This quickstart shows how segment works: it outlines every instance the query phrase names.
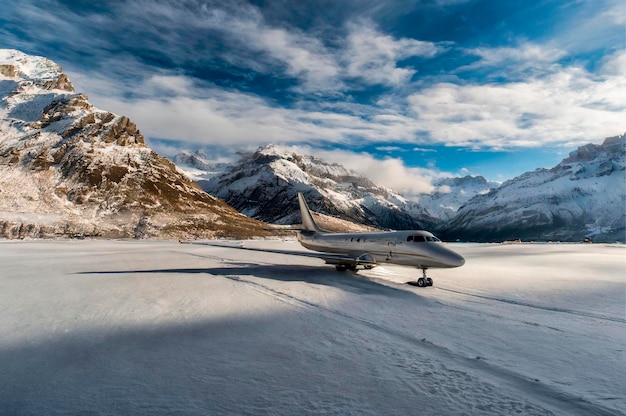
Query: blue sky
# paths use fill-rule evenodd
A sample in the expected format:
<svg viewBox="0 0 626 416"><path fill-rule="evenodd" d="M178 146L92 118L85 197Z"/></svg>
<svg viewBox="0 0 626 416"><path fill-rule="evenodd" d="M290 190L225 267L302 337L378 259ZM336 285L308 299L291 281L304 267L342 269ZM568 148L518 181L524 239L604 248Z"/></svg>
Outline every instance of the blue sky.
<svg viewBox="0 0 626 416"><path fill-rule="evenodd" d="M509 1L505 0L379 0L260 1L140 0L131 1L5 0L0 18L0 46L47 57L62 65L78 91L87 93L95 106L132 118L155 150L168 156L184 149L203 149L217 157L231 158L236 151L272 142L317 155L367 173L378 182L407 192L428 190L433 178L443 175L480 174L501 181L539 167L552 167L578 146L626 132L626 3L622 0Z"/></svg>

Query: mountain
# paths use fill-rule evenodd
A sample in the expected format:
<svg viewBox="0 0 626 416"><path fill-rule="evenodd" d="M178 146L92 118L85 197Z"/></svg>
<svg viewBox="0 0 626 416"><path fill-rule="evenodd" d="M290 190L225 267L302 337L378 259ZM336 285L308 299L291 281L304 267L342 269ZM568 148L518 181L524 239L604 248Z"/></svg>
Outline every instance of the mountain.
<svg viewBox="0 0 626 416"><path fill-rule="evenodd" d="M408 229L429 228L434 220L418 205L390 190L376 185L370 180L337 164L329 164L315 157L299 155L273 145L266 145L251 154L242 155L240 161L227 168L225 172L206 181L200 181L200 186L209 193L222 199L246 215L260 220L278 224L291 224L300 222L296 193L303 192L312 210L345 220L383 229Z"/></svg>
<svg viewBox="0 0 626 416"><path fill-rule="evenodd" d="M209 159L208 155L202 151L198 150L194 151L184 151L180 152L173 157L172 161L177 167L181 171L192 180L196 181L207 180L219 174L224 171L228 164L223 162L215 162Z"/></svg>
<svg viewBox="0 0 626 416"><path fill-rule="evenodd" d="M461 208L447 226L443 237L477 241L498 241L515 239L549 241L582 241L586 236L595 241L626 241L625 219L626 215L626 135L606 138L601 145L589 144L578 148L552 169L538 169L510 180L486 194L476 196Z"/></svg>
<svg viewBox="0 0 626 416"><path fill-rule="evenodd" d="M176 169L175 165L148 148L136 125L128 118L95 108L89 103L87 95L76 92L60 66L45 58L27 55L15 50L0 50L0 237L14 238L64 236L147 237L187 238L191 236L263 235L264 224L245 217L221 201L206 193Z"/></svg>
<svg viewBox="0 0 626 416"><path fill-rule="evenodd" d="M474 196L487 193L491 190L500 186L499 182L487 181L483 176L467 176L463 177L446 177L438 178L432 182L436 190L429 194L419 194L419 204L426 209L429 215L444 221L449 220L455 216L459 208L465 204Z"/></svg>

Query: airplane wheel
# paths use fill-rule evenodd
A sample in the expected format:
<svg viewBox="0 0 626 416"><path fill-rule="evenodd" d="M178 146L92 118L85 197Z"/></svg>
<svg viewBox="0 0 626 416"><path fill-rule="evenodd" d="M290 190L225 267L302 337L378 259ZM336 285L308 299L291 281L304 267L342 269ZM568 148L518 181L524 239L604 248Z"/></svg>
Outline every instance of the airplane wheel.
<svg viewBox="0 0 626 416"><path fill-rule="evenodd" d="M345 265L336 265L336 270L342 272L343 272L347 270L347 266Z"/></svg>
<svg viewBox="0 0 626 416"><path fill-rule="evenodd" d="M419 278L417 281L417 286L420 287L424 287L426 286L426 282L424 278Z"/></svg>
<svg viewBox="0 0 626 416"><path fill-rule="evenodd" d="M426 278L426 285L429 286L433 286L433 280L430 278Z"/></svg>

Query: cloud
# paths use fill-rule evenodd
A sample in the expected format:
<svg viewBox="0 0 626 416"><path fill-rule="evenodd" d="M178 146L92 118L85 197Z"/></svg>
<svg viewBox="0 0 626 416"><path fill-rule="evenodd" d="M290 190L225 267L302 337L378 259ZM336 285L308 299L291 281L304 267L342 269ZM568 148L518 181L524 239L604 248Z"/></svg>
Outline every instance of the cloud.
<svg viewBox="0 0 626 416"><path fill-rule="evenodd" d="M146 136L206 145L256 145L268 142L365 144L410 143L420 148L429 145L456 145L480 148L540 147L546 144L579 144L624 132L625 51L621 50L606 58L591 72L575 61L554 42L514 41L512 46L467 49L447 42L445 48L459 54L478 56L478 62L460 67L448 64L442 43L427 42L384 32L373 19L349 14L338 27L297 26L270 18L261 8L239 1L232 2L139 0L123 5L113 2L87 9L71 9L58 2L44 0L39 3L24 1L15 10L29 44L53 43L76 88L89 94L94 105L132 118ZM446 69L418 79L418 67L407 66L434 59ZM619 18L615 6L604 13L613 22Z"/></svg>
<svg viewBox="0 0 626 416"><path fill-rule="evenodd" d="M99 107L128 116L135 121L146 136L184 141L198 145L261 145L269 142L286 144L308 142L312 144L331 143L358 144L391 142L501 149L516 147L537 147L562 144L575 145L587 142L591 139L612 136L625 130L623 115L626 111L626 100L620 92L626 88L626 53L622 51L605 60L599 73L592 74L578 67L564 68L548 76L532 78L525 81L483 85L477 84L463 85L439 82L405 98L406 114L391 113L384 107L364 106L342 102L333 105L326 103L301 107L279 107L273 102L255 94L227 90L206 84L197 84L192 78L176 75L155 75L134 86L138 93L124 96L128 91L109 81L95 77L72 79L77 87L87 82L92 102ZM378 145L383 151L392 149ZM112 95L110 91L118 91L119 95Z"/></svg>
<svg viewBox="0 0 626 416"><path fill-rule="evenodd" d="M319 40L306 36L301 33L294 33L281 29L269 29L250 32L251 37L250 41L256 44L261 49L286 66L286 74L301 80L300 88L305 91L331 91L339 89L342 84L339 80L340 68L334 57L323 45Z"/></svg>
<svg viewBox="0 0 626 416"><path fill-rule="evenodd" d="M205 18L197 22L197 26L215 30L223 36L223 41L235 45L234 51L220 51L221 56L231 63L261 72L276 74L276 70L283 70L285 76L296 78L300 81L300 89L305 92L318 91L334 91L341 87L338 77L340 69L334 55L320 39L293 28L274 27L266 23L259 10L250 6L244 6L233 11L217 8L205 8Z"/></svg>
<svg viewBox="0 0 626 416"><path fill-rule="evenodd" d="M389 158L379 159L368 153L357 153L339 150L327 150L313 149L307 146L293 146L294 150L300 153L311 155L332 163L338 163L369 178L377 184L389 188L406 196L415 196L420 193L428 193L434 190L432 183L435 178L452 175L434 170L414 167L407 167L400 158Z"/></svg>
<svg viewBox="0 0 626 416"><path fill-rule="evenodd" d="M509 79L529 71L536 73L548 73L554 71L554 65L561 59L567 55L566 51L548 46L524 42L516 46L498 47L494 48L482 47L464 50L469 54L480 57L480 60L471 64L460 67L455 72L460 73L460 72L484 69L488 69L490 78L501 77L505 79Z"/></svg>
<svg viewBox="0 0 626 416"><path fill-rule="evenodd" d="M558 67L558 71L522 81L497 84L475 84L463 85L448 83L437 83L409 96L407 101L416 118L415 128L428 132L433 141L457 145L498 148L511 147L537 147L547 144L583 142L595 137L606 137L624 131L626 122L623 116L626 111L626 97L621 92L626 90L626 79L624 69L624 51L619 51L605 61L603 72L592 74L579 67Z"/></svg>
<svg viewBox="0 0 626 416"><path fill-rule="evenodd" d="M149 91L150 96L174 94L178 96L190 94L193 88L192 80L184 76L168 75L153 75L144 82L145 87L144 91Z"/></svg>
<svg viewBox="0 0 626 416"><path fill-rule="evenodd" d="M577 11L568 15L565 8L564 18L555 21L554 31L555 35L551 42L571 54L576 54L592 52L604 49L624 46L624 28L626 21L626 7L623 0L600 0L596 2L574 2L573 9Z"/></svg>
<svg viewBox="0 0 626 416"><path fill-rule="evenodd" d="M422 57L431 58L439 52L440 48L432 42L426 42L405 38L396 39L391 36L378 32L370 21L359 21L348 24L349 33L347 37L347 46L344 54L346 62L346 72L349 77L358 78L372 85L379 84L389 86L395 86L407 83L416 72L413 68L398 67L398 61L411 57Z"/></svg>

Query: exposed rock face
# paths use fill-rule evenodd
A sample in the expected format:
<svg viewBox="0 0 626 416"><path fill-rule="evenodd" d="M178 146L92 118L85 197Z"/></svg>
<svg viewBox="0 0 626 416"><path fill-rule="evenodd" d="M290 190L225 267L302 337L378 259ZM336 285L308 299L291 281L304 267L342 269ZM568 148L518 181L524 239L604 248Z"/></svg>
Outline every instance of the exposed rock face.
<svg viewBox="0 0 626 416"><path fill-rule="evenodd" d="M528 240L581 241L588 237L595 241L626 241L626 219L626 139L623 135L605 139L601 145L588 144L580 147L552 169L540 169L522 175L506 182L500 187L484 195L476 196L460 209L447 228L444 236L448 238L459 238L464 240L495 241L518 239Z"/></svg>
<svg viewBox="0 0 626 416"><path fill-rule="evenodd" d="M177 170L173 164L147 147L137 126L128 118L94 108L85 94L74 93L72 85L59 66L44 58L28 56L16 51L0 50L1 71L0 88L0 237L15 238L61 236L155 237L185 238L194 237L263 235L265 225L245 217L221 201L209 195Z"/></svg>
<svg viewBox="0 0 626 416"><path fill-rule="evenodd" d="M0 64L0 75L2 75L6 77L15 77L17 72L15 65L5 64Z"/></svg>
<svg viewBox="0 0 626 416"><path fill-rule="evenodd" d="M223 199L241 212L256 219L279 224L289 224L298 223L300 219L296 194L301 191L306 197L311 208L318 212L361 224L384 229L416 229L430 227L433 219L424 213L418 205L406 200L391 190L378 186L368 179L348 170L338 164L329 164L310 156L299 155L272 145L268 145L260 148L252 154L243 156L240 161L229 168L222 174L213 177L207 181L199 181L200 185L208 192Z"/></svg>

